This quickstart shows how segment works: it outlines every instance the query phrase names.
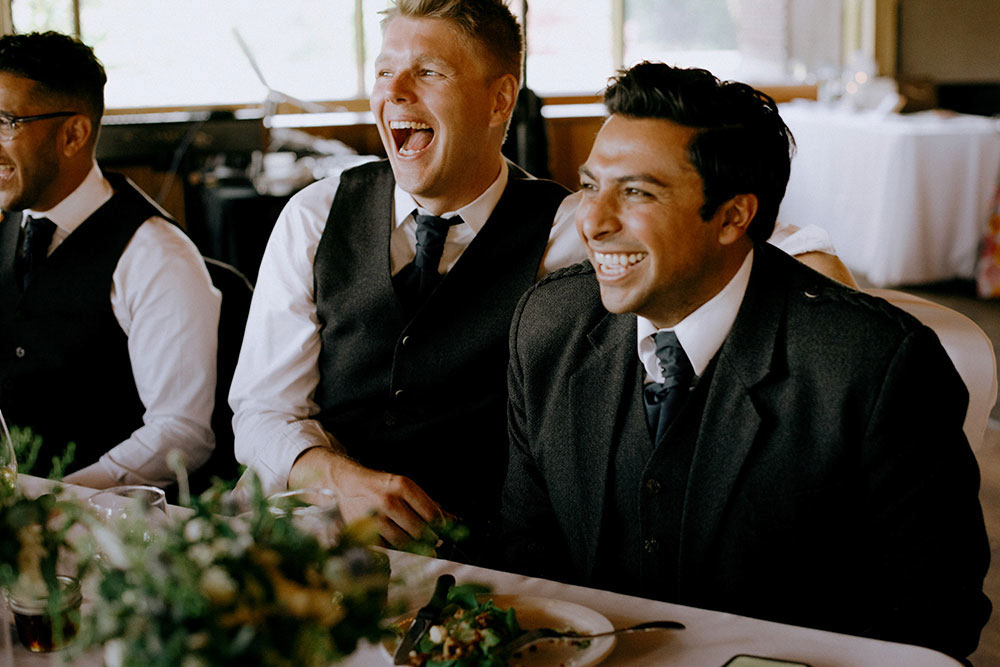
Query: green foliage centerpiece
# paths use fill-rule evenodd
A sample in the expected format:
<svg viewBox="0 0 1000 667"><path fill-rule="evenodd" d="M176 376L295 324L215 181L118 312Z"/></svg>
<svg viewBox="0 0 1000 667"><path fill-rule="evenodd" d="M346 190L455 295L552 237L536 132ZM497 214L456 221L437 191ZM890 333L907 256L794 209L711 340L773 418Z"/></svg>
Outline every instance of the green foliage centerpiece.
<svg viewBox="0 0 1000 667"><path fill-rule="evenodd" d="M265 499L255 478L251 483L251 510L235 517L231 495L218 486L190 502L191 512L155 530L127 530L97 526L93 532L101 560L97 599L84 621L76 651L103 644L108 667L184 667L236 665L326 666L353 652L359 640L378 641L382 636L389 575L388 558L370 547L378 540L374 519L345 526L331 544L300 528L290 508L276 507Z"/></svg>

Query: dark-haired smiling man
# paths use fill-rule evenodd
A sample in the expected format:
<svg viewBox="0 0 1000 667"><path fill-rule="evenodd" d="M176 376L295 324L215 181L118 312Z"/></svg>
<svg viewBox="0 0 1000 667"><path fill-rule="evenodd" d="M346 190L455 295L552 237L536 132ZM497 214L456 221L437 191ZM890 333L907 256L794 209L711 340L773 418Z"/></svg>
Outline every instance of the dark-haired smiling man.
<svg viewBox="0 0 1000 667"><path fill-rule="evenodd" d="M990 553L978 498L979 472L963 432L968 392L933 332L897 308L824 277L762 241L770 235L789 173L792 140L771 99L743 84L719 81L708 72L645 62L621 74L605 92L609 116L580 172L583 192L576 222L591 261L554 273L527 292L514 315L510 339L510 464L503 495L504 547L508 567L531 574L761 618L928 646L961 658L974 651L991 606L981 589Z"/></svg>

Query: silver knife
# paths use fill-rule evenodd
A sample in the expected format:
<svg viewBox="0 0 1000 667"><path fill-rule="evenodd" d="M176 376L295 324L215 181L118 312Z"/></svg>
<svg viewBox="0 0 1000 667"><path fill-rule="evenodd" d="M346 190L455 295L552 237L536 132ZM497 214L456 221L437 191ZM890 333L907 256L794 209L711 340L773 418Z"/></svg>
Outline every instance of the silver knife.
<svg viewBox="0 0 1000 667"><path fill-rule="evenodd" d="M447 593L455 583L454 576L450 574L442 574L437 580L433 594L428 604L420 609L396 650L394 660L394 665L405 665L409 663L409 655L431 625L437 618L447 601Z"/></svg>

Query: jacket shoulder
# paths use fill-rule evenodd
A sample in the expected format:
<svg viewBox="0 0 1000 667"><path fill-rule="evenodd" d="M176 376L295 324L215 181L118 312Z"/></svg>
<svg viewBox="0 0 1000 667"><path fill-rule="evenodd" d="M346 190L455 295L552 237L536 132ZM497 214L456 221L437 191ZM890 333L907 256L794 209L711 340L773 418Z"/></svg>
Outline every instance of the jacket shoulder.
<svg viewBox="0 0 1000 667"><path fill-rule="evenodd" d="M804 313L806 317L822 319L828 317L837 324L837 329L854 324L866 323L870 326L883 327L903 334L923 326L915 317L881 298L838 282L817 272L779 250L770 247L767 252L768 260L774 264L775 270L773 274L776 284L783 284L787 290L790 310Z"/></svg>
<svg viewBox="0 0 1000 667"><path fill-rule="evenodd" d="M588 259L575 264L561 268L545 276L531 287L522 298L522 306L531 302L533 307L555 303L565 302L568 308L574 303L582 301L590 301L595 297L600 301L598 285L594 276L594 270Z"/></svg>
<svg viewBox="0 0 1000 667"><path fill-rule="evenodd" d="M572 330L585 331L592 323L608 314L601 301L599 287L590 264L585 261L555 271L542 279L530 288L522 296L514 315L511 333L513 339L522 341L553 337L568 336Z"/></svg>

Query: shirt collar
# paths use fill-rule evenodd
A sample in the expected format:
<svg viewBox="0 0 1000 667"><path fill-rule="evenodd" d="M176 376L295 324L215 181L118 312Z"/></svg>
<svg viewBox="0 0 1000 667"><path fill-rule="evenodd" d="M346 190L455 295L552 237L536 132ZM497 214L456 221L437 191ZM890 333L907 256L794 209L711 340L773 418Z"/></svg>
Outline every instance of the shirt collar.
<svg viewBox="0 0 1000 667"><path fill-rule="evenodd" d="M109 183L105 180L99 167L95 162L85 178L75 190L55 206L46 211L34 211L30 209L23 210L22 225L29 217L43 217L49 219L61 230L66 234L72 233L79 225L113 196L114 192Z"/></svg>
<svg viewBox="0 0 1000 667"><path fill-rule="evenodd" d="M449 218L459 214L462 219L477 234L485 224L502 195L507 184L509 172L506 160L501 160L501 169L496 179L482 194L473 201L454 211L445 212L440 217ZM396 228L408 220L415 209L424 214L429 213L417 204L412 195L396 184L394 191L394 224Z"/></svg>
<svg viewBox="0 0 1000 667"><path fill-rule="evenodd" d="M734 323L748 285L752 265L753 253L751 249L738 271L722 290L672 328L659 329L646 318L638 317L637 330L639 359L645 368L648 378L656 382L662 382L663 378L655 352L655 344L650 336L658 331L673 330L690 361L696 375L700 376L721 347Z"/></svg>

